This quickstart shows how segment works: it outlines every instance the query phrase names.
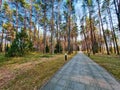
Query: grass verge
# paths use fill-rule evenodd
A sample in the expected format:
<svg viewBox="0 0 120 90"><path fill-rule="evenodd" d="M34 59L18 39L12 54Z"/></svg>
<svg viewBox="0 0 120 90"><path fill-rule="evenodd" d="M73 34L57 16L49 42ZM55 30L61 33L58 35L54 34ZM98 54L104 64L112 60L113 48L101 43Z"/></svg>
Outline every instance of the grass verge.
<svg viewBox="0 0 120 90"><path fill-rule="evenodd" d="M53 76L56 71L57 71L66 63L64 59L64 55L60 54L61 55L51 55L53 56L47 55L42 55L37 53L33 53L29 55L24 57L14 58L10 58L12 59L3 63L5 64L0 67L2 67L6 66L5 67L9 68L8 70L13 73L14 77L14 78L5 83L1 88L3 90L18 90L16 89L21 90L37 90L47 81ZM73 55L69 55L68 60L69 61L75 54L71 54Z"/></svg>
<svg viewBox="0 0 120 90"><path fill-rule="evenodd" d="M101 66L103 67L110 73L119 81L120 81L120 56L114 55L91 55L90 58Z"/></svg>

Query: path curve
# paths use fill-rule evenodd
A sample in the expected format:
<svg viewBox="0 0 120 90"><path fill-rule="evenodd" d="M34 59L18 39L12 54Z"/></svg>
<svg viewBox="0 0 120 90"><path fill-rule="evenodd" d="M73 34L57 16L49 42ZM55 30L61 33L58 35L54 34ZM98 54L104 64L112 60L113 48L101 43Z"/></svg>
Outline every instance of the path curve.
<svg viewBox="0 0 120 90"><path fill-rule="evenodd" d="M48 83L43 86L40 90L120 90L120 84L116 81L114 77L113 77L104 69L94 62L92 60L82 53L78 53L75 57L71 58L73 59L71 60L58 71L48 82Z"/></svg>

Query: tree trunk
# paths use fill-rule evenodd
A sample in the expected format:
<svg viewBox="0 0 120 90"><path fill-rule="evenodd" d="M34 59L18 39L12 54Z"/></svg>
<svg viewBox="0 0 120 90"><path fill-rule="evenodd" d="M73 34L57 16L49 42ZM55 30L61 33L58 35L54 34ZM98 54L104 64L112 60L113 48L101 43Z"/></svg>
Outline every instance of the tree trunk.
<svg viewBox="0 0 120 90"><path fill-rule="evenodd" d="M54 0L52 0L52 17L51 21L52 19L51 26L51 54L54 54L54 43L53 45L54 41L53 43L54 30Z"/></svg>
<svg viewBox="0 0 120 90"><path fill-rule="evenodd" d="M114 4L117 17L118 21L119 32L120 30L120 0L119 1L119 3L118 1L116 5L116 0L114 0ZM118 5L117 6L117 4L118 4Z"/></svg>
<svg viewBox="0 0 120 90"><path fill-rule="evenodd" d="M101 25L99 20L99 33L100 31L99 41L100 53L102 50L102 38L101 29Z"/></svg>
<svg viewBox="0 0 120 90"><path fill-rule="evenodd" d="M24 22L24 30L26 30L26 21L27 17L26 14L26 8L25 10L24 13L25 11Z"/></svg>
<svg viewBox="0 0 120 90"><path fill-rule="evenodd" d="M69 10L68 19L68 54L72 53L71 52L71 44L70 40L71 32L71 1L69 0L69 5L68 6Z"/></svg>
<svg viewBox="0 0 120 90"><path fill-rule="evenodd" d="M44 32L43 41L43 46L44 44L43 48L44 46L43 52L45 55L46 51L46 4L45 2L44 14L44 18L43 16L44 20Z"/></svg>
<svg viewBox="0 0 120 90"><path fill-rule="evenodd" d="M2 30L2 33L0 46L0 52L2 52L3 46L3 36L4 30Z"/></svg>
<svg viewBox="0 0 120 90"><path fill-rule="evenodd" d="M120 0L119 0L118 5L118 20L119 32L120 30Z"/></svg>
<svg viewBox="0 0 120 90"><path fill-rule="evenodd" d="M32 0L30 0L30 20L29 25L30 23L29 32L29 38L31 41L32 37L31 35L32 29L31 31L32 27Z"/></svg>
<svg viewBox="0 0 120 90"><path fill-rule="evenodd" d="M113 23L111 13L110 8L108 6L108 10L110 18L110 22L112 27L113 37L115 41L117 53L119 56L120 52L119 54L119 49L116 36L115 31L113 25Z"/></svg>
<svg viewBox="0 0 120 90"><path fill-rule="evenodd" d="M110 25L111 31L113 44L114 46L114 53L116 53L116 49L114 37L113 30L113 26L110 19L111 19L109 14L110 14L109 10L107 8L108 17L109 15Z"/></svg>
<svg viewBox="0 0 120 90"><path fill-rule="evenodd" d="M89 17L90 25L90 29L91 41L92 50L93 54L95 54L94 50L94 46L93 35L93 30L92 26L91 17L90 7L88 7L89 9Z"/></svg>
<svg viewBox="0 0 120 90"><path fill-rule="evenodd" d="M16 32L18 32L18 2L16 2Z"/></svg>
<svg viewBox="0 0 120 90"><path fill-rule="evenodd" d="M68 27L68 54L72 53L71 52L70 41L71 28L70 23L70 16L68 16L68 24L69 22Z"/></svg>
<svg viewBox="0 0 120 90"><path fill-rule="evenodd" d="M37 48L39 52L40 50L40 44L39 46L40 42L40 37L39 30L40 30L39 23L39 19L40 21L39 17L39 13L38 15L38 35Z"/></svg>
<svg viewBox="0 0 120 90"><path fill-rule="evenodd" d="M87 39L83 28L83 33L85 40L85 42L87 50L87 54L89 55L89 51L87 41Z"/></svg>
<svg viewBox="0 0 120 90"><path fill-rule="evenodd" d="M100 6L99 0L97 0L98 5L99 15L100 20L103 33L103 35L106 47L107 52L108 56L110 54L109 51L107 42L104 29L103 26L103 22L101 17Z"/></svg>
<svg viewBox="0 0 120 90"><path fill-rule="evenodd" d="M7 35L6 37L7 34L5 30L5 35L6 33L5 38L4 50L4 51L6 55L6 52L7 40L6 41Z"/></svg>

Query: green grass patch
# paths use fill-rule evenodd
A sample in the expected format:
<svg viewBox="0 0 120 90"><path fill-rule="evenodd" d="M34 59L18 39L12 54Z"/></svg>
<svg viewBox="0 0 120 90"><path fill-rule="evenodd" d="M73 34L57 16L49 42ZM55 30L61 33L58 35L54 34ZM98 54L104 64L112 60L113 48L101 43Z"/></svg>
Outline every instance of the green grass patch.
<svg viewBox="0 0 120 90"><path fill-rule="evenodd" d="M39 57L45 58L49 58L54 56L55 55L48 54L44 54Z"/></svg>
<svg viewBox="0 0 120 90"><path fill-rule="evenodd" d="M4 57L6 56L2 53L0 53L0 66L2 66L6 64L12 64L19 63L19 64L31 61L36 60L38 60L40 58L49 58L54 56L56 55L46 54L42 54L37 52L33 52L31 53L30 53L22 57Z"/></svg>
<svg viewBox="0 0 120 90"><path fill-rule="evenodd" d="M119 81L120 81L120 56L114 55L91 55L90 58L101 66L103 67L110 73Z"/></svg>
<svg viewBox="0 0 120 90"><path fill-rule="evenodd" d="M5 62L9 60L10 58L5 57L3 53L0 53L0 65L1 67L4 63Z"/></svg>
<svg viewBox="0 0 120 90"><path fill-rule="evenodd" d="M41 53L36 52L32 52L22 57L5 57L5 56L2 52L0 55L0 67L5 65L12 64L16 64L16 63L20 64L25 63L30 61L39 60L37 59L41 58Z"/></svg>

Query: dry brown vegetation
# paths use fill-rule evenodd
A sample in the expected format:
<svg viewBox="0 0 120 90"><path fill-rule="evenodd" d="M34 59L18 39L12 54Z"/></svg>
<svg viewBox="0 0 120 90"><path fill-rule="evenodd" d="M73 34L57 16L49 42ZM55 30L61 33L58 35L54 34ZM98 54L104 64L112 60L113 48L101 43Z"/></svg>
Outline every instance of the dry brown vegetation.
<svg viewBox="0 0 120 90"><path fill-rule="evenodd" d="M56 71L67 62L64 61L64 55L61 54L57 55L42 55L38 53L33 53L28 55L24 57L22 57L10 58L10 60L3 62L5 63L1 62L2 63L3 63L1 67L0 65L0 89L4 89L15 90L17 89L22 90L31 90L40 88L40 86L42 86ZM69 58L70 59L74 54L72 55L70 55Z"/></svg>

